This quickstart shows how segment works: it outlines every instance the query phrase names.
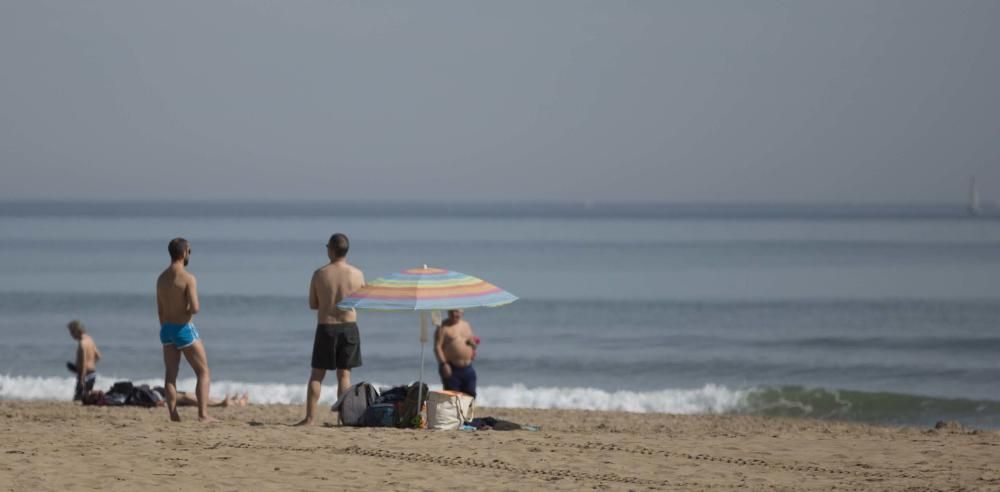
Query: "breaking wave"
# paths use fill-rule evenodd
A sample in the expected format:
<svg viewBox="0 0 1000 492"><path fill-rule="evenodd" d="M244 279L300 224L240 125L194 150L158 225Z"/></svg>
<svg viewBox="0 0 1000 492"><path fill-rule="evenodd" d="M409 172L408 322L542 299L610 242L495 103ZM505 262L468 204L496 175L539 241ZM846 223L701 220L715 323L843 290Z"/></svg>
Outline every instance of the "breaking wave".
<svg viewBox="0 0 1000 492"><path fill-rule="evenodd" d="M529 387L522 384L508 386L486 386L479 389L478 406L500 408L567 409L648 413L697 414L733 414L809 418L907 425L929 425L938 420L956 420L969 425L994 428L1000 427L1000 401L953 399L885 392L869 392L793 386L744 388L736 389L714 384L692 389L666 389L650 391L612 391L583 387ZM0 375L0 400L71 400L74 381L73 377L47 377ZM211 394L217 398L227 394L248 393L252 404L301 404L305 401L306 384L258 383L222 380L212 382ZM335 399L336 387L324 385L321 402L329 405ZM194 377L178 380L178 390L193 391L195 386ZM108 389L118 379L100 376L95 387ZM161 385L161 379L133 380L137 384ZM440 389L440 385L430 384L431 390ZM386 386L374 381L376 387Z"/></svg>

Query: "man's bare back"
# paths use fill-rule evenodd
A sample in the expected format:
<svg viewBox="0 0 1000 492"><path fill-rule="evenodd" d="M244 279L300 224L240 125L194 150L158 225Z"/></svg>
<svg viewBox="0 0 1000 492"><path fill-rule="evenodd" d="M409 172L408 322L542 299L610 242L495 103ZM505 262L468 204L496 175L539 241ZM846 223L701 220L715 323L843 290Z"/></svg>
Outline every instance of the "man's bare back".
<svg viewBox="0 0 1000 492"><path fill-rule="evenodd" d="M338 260L330 263L316 270L311 280L309 301L311 309L317 309L317 324L334 324L356 322L357 318L355 310L340 310L336 305L352 293L364 286L365 280L362 272L344 260Z"/></svg>
<svg viewBox="0 0 1000 492"><path fill-rule="evenodd" d="M157 281L157 296L159 320L161 324L165 323L176 324L185 324L191 322L193 316L199 309L195 277L184 269L181 265L174 263L162 272Z"/></svg>

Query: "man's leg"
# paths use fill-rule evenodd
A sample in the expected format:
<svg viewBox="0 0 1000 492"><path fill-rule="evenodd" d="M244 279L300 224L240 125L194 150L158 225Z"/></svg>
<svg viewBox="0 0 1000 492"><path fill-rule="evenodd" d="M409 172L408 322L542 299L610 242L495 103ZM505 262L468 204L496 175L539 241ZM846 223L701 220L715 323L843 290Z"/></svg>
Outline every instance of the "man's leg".
<svg viewBox="0 0 1000 492"><path fill-rule="evenodd" d="M180 421L180 417L177 411L177 400L176 379L178 374L180 361L181 353L173 344L163 345L163 350L165 369L165 379L164 384L166 404L171 421Z"/></svg>
<svg viewBox="0 0 1000 492"><path fill-rule="evenodd" d="M461 391L461 383L457 373L458 372L457 368L449 365L449 367L451 372L449 376L445 377L444 374L441 374L442 382L442 386L444 390L449 391Z"/></svg>
<svg viewBox="0 0 1000 492"><path fill-rule="evenodd" d="M204 422L215 420L208 416L207 410L209 401L210 377L210 373L207 361L207 356L202 341L199 339L189 346L182 349L185 357L195 373L197 378L196 391L196 398L198 402L198 408L199 420Z"/></svg>
<svg viewBox="0 0 1000 492"><path fill-rule="evenodd" d="M470 365L467 372L465 376L465 381L463 385L466 390L462 391L474 398L477 396L477 375L473 367Z"/></svg>
<svg viewBox="0 0 1000 492"><path fill-rule="evenodd" d="M316 410L320 396L322 384L326 373L326 369L312 368L310 377L307 388L306 417L295 425L312 425L315 421Z"/></svg>
<svg viewBox="0 0 1000 492"><path fill-rule="evenodd" d="M351 385L350 379L351 373L351 369L337 369L338 389L338 399L344 394Z"/></svg>

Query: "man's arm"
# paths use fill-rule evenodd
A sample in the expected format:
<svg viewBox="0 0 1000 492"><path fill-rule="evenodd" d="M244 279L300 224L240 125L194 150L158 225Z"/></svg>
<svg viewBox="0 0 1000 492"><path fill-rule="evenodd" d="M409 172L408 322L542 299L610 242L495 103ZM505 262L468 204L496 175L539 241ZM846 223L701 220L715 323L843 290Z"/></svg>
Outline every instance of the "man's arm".
<svg viewBox="0 0 1000 492"><path fill-rule="evenodd" d="M187 284L187 289L186 289L188 300L188 314L193 315L197 314L200 309L200 305L197 292L197 285L196 278L192 275L190 275Z"/></svg>
<svg viewBox="0 0 1000 492"><path fill-rule="evenodd" d="M318 294L315 286L318 272L313 274L313 276L310 282L309 293L309 303L310 309L315 310L319 310L319 303Z"/></svg>
<svg viewBox="0 0 1000 492"><path fill-rule="evenodd" d="M439 364L439 371L442 377L446 378L451 377L451 368L446 359L443 348L445 336L444 335L445 328L442 326L438 326L435 332L435 341L434 352Z"/></svg>
<svg viewBox="0 0 1000 492"><path fill-rule="evenodd" d="M85 366L86 359L82 339L78 345L76 361L77 375L77 380L78 384L83 385L85 382L86 371Z"/></svg>
<svg viewBox="0 0 1000 492"><path fill-rule="evenodd" d="M470 346L475 350L479 344L478 339L470 323L466 322L468 329L468 337L465 343Z"/></svg>
<svg viewBox="0 0 1000 492"><path fill-rule="evenodd" d="M164 322L165 314L165 309L162 298L162 295L160 291L159 285L157 285L157 303L158 319L161 326Z"/></svg>

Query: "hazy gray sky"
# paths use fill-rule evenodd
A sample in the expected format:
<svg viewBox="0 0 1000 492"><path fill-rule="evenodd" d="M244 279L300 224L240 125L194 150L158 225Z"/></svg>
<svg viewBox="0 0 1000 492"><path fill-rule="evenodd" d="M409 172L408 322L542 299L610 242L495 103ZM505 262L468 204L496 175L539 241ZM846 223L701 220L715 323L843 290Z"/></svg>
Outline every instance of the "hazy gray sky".
<svg viewBox="0 0 1000 492"><path fill-rule="evenodd" d="M239 198L666 201L959 202L966 198L969 176L976 175L984 197L1000 200L1000 3L996 0L658 1L467 1L439 2L227 1L168 2L11 0L0 4L0 198Z"/></svg>

